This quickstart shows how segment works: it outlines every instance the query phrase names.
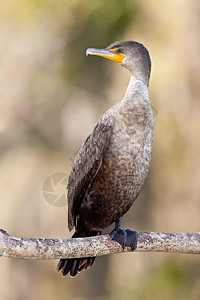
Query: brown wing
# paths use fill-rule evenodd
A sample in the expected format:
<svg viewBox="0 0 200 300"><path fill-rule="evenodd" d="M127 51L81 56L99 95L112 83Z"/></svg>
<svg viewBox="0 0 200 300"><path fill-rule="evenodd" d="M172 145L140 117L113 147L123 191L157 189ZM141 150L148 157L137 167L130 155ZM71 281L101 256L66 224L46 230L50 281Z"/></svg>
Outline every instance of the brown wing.
<svg viewBox="0 0 200 300"><path fill-rule="evenodd" d="M99 169L101 165L103 153L105 148L108 144L112 129L109 119L105 124L100 120L95 127L93 131L87 138L85 142L82 146L77 155L73 164L72 169L70 174L67 188L68 190L68 226L70 231L72 230L75 224L76 216L82 200L83 196L89 185L97 174Z"/></svg>

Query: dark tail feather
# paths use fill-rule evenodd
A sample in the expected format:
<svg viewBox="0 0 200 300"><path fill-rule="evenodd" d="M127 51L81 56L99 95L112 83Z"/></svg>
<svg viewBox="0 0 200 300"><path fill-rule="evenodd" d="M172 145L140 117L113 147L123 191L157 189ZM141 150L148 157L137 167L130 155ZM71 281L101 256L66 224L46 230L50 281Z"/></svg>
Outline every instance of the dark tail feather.
<svg viewBox="0 0 200 300"><path fill-rule="evenodd" d="M83 258L67 259L60 259L60 260L57 266L57 271L61 271L62 275L65 276L69 273L70 273L70 276L73 277L83 270L90 268L93 264L94 262L96 257L88 257ZM90 232L85 234L84 235L85 236L92 236L99 235L102 233L100 232ZM83 237L83 235L84 234L80 234L77 232L76 231L72 237L72 238L81 237Z"/></svg>

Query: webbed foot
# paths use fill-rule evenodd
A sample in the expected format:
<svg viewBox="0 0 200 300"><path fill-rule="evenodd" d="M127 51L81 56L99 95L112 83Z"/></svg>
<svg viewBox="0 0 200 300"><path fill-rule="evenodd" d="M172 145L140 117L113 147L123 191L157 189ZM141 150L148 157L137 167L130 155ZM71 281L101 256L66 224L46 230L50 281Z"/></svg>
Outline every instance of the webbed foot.
<svg viewBox="0 0 200 300"><path fill-rule="evenodd" d="M110 238L113 240L117 241L123 248L124 250L127 244L127 235L126 230L124 230L120 228L116 229L118 230L114 229L110 234Z"/></svg>
<svg viewBox="0 0 200 300"><path fill-rule="evenodd" d="M121 223L122 219L121 217L119 221L115 223L115 227L111 233L110 232L110 237L111 239L117 241L125 250L125 247L130 247L132 252L133 251L137 248L137 245L138 235L136 231L131 231L133 230L127 229L125 230L121 229Z"/></svg>
<svg viewBox="0 0 200 300"><path fill-rule="evenodd" d="M127 239L126 246L131 248L131 251L134 251L137 247L138 236L137 232L129 229L127 229L126 232L127 235Z"/></svg>

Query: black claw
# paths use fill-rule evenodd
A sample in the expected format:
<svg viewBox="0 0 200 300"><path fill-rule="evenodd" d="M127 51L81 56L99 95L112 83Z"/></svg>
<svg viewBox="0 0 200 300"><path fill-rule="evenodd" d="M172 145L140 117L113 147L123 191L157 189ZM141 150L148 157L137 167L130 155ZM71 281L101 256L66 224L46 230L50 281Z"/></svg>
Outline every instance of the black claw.
<svg viewBox="0 0 200 300"><path fill-rule="evenodd" d="M127 240L126 245L127 247L131 247L131 251L134 251L137 247L138 235L136 231L133 231L129 229L126 230L127 236Z"/></svg>

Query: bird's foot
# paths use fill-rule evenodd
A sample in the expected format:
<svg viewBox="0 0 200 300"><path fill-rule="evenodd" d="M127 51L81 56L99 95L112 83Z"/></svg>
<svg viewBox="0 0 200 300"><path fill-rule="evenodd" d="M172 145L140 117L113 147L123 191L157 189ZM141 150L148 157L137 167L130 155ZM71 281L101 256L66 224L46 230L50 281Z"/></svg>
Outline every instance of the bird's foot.
<svg viewBox="0 0 200 300"><path fill-rule="evenodd" d="M137 248L137 245L138 235L136 231L133 231L129 229L124 230L120 228L115 228L110 234L110 238L113 240L117 241L123 248L124 250L126 246L127 247L130 247L132 252L133 251Z"/></svg>
<svg viewBox="0 0 200 300"><path fill-rule="evenodd" d="M117 241L123 248L124 249L125 249L127 242L127 235L126 230L124 230L120 228L116 229L116 228L109 234L111 239Z"/></svg>
<svg viewBox="0 0 200 300"><path fill-rule="evenodd" d="M126 246L131 248L131 251L133 251L137 248L138 234L137 232L129 229L126 230L127 238Z"/></svg>

